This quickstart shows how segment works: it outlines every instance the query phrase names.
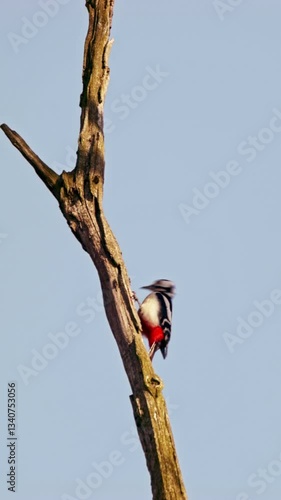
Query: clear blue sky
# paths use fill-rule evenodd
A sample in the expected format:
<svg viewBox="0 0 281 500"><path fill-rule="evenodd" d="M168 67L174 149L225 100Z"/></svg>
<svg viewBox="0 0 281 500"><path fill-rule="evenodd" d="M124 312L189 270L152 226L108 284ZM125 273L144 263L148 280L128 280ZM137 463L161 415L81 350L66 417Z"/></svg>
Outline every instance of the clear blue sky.
<svg viewBox="0 0 281 500"><path fill-rule="evenodd" d="M178 453L190 500L281 500L280 363L281 278L280 267L281 241L281 58L280 3L275 0L233 0L149 1L136 2L116 0L112 35L115 40L110 60L111 78L106 104L106 157L105 212L121 246L134 288L141 299L146 295L138 288L158 278L169 278L177 283L172 338L167 359L155 356L155 370L164 381ZM98 499L143 500L151 498L149 479L142 451L134 434L134 422L129 399L130 390L114 340L105 319L97 274L90 260L71 233L51 195L2 132L0 136L1 173L0 192L0 307L1 315L0 396L0 498L6 500L12 497L7 488L7 383L15 380L17 393L17 490L15 500L63 500ZM63 165L72 170L79 128L82 54L88 16L82 0L30 0L26 2L16 0L1 7L1 45L0 120L18 131L42 159L60 173Z"/></svg>

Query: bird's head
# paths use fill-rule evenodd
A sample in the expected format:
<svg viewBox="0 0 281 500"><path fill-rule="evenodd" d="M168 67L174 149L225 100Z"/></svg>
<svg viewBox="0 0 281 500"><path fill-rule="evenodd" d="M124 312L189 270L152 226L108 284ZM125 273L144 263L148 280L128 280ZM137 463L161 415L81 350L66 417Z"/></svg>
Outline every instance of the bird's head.
<svg viewBox="0 0 281 500"><path fill-rule="evenodd" d="M159 292L164 294L171 298L173 298L175 294L175 285L172 281L165 279L160 279L162 280L158 280L154 281L151 285L141 287L142 289L146 289L150 290L154 292Z"/></svg>

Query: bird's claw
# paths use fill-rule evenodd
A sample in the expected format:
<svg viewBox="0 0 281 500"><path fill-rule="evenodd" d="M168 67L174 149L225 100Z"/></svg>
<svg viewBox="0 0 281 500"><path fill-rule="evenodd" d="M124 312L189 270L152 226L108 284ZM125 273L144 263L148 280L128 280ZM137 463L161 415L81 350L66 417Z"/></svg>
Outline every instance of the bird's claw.
<svg viewBox="0 0 281 500"><path fill-rule="evenodd" d="M132 292L131 299L133 302L137 302L140 307L140 303L138 298L135 292L133 290Z"/></svg>

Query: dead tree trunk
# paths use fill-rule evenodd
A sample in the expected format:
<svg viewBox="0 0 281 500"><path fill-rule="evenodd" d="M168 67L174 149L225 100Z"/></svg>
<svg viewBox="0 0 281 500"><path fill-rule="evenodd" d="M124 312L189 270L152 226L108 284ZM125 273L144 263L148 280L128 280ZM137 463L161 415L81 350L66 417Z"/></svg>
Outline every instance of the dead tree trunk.
<svg viewBox="0 0 281 500"><path fill-rule="evenodd" d="M109 79L108 59L111 46L109 38L113 11L113 0L87 0L86 5L89 15L89 27L85 42L83 68L83 87L80 103L82 109L76 166L73 171L58 175L37 156L17 133L4 124L0 126L8 138L33 167L35 171L57 200L60 208L73 233L84 249L90 256L98 272L102 289L106 314L113 334L116 340L133 393L130 397L137 427L151 478L153 500L174 500L187 499L168 416L166 405L162 393L162 382L155 373L141 338L141 328L137 313L133 303L129 279L119 246L104 215L102 205L105 161L104 155L103 110L105 96Z"/></svg>

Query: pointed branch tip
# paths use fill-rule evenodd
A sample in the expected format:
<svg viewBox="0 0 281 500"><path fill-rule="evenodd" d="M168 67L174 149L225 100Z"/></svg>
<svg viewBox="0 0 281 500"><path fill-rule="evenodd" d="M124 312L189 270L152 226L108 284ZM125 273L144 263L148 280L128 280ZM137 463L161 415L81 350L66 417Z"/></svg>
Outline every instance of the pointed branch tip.
<svg viewBox="0 0 281 500"><path fill-rule="evenodd" d="M37 174L52 193L58 199L58 183L60 176L55 172L37 156L20 135L9 127L9 126L3 123L0 127L13 145L17 148L24 157L32 166Z"/></svg>

